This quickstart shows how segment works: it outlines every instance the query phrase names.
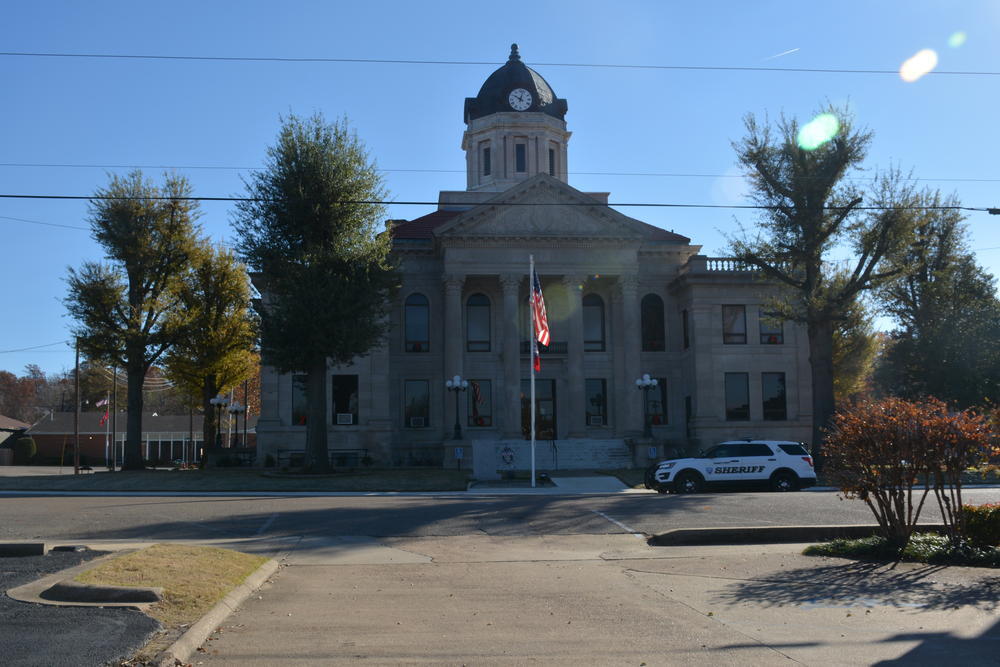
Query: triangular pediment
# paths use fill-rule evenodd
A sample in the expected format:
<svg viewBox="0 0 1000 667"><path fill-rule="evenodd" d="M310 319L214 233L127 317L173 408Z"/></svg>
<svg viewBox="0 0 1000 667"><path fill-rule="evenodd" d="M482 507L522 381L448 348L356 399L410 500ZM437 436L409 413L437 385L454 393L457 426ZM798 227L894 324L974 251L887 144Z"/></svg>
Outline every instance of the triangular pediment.
<svg viewBox="0 0 1000 667"><path fill-rule="evenodd" d="M539 174L463 213L433 231L436 238L479 237L543 237L633 239L639 241L649 238L651 226L619 213L597 199L545 174Z"/></svg>

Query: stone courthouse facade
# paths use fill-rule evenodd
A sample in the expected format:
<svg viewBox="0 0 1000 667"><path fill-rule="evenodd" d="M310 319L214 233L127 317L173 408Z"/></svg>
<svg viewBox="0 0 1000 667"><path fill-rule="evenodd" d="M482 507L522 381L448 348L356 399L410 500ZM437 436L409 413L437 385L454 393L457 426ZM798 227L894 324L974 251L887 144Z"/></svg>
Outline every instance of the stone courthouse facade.
<svg viewBox="0 0 1000 667"><path fill-rule="evenodd" d="M542 353L536 388L539 469L642 465L671 451L691 451L728 437L760 437L801 440L810 437L810 382L805 331L799 326L763 318L762 310L773 289L728 260L704 257L688 238L629 217L608 207L608 193L580 192L568 183L567 105L538 73L523 64L515 46L507 63L488 77L476 97L465 100L467 190L440 192L438 210L415 219L389 221L403 286L391 310L391 331L384 344L350 366L330 368L330 446L342 463L367 454L375 463L465 466L488 471L501 467L527 468L529 350L528 259L532 255L544 290L552 342ZM304 378L265 370L258 433L260 463L270 454L278 462L305 445ZM469 383L465 391L449 391L445 382L457 375ZM635 381L647 373L658 386L639 391Z"/></svg>

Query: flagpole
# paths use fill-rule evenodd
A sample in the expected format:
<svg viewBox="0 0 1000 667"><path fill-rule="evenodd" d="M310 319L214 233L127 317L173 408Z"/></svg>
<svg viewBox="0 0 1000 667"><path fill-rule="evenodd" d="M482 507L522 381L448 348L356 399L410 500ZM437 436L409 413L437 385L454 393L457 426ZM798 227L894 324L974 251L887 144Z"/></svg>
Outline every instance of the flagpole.
<svg viewBox="0 0 1000 667"><path fill-rule="evenodd" d="M534 292L534 276L535 278L533 255L529 255L530 270L529 275L529 291L531 301L529 309L531 316L529 333L531 342L530 347L531 354L530 363L530 380L531 432L531 488L535 488L536 484L535 464L536 428L535 373L535 357L538 353L537 340L535 329L535 313L534 302L537 297Z"/></svg>
<svg viewBox="0 0 1000 667"><path fill-rule="evenodd" d="M109 445L110 423L109 415L110 409L109 402L110 404L110 392L106 392L105 406L106 410L104 419L106 431L105 444L105 453L106 467L109 467Z"/></svg>

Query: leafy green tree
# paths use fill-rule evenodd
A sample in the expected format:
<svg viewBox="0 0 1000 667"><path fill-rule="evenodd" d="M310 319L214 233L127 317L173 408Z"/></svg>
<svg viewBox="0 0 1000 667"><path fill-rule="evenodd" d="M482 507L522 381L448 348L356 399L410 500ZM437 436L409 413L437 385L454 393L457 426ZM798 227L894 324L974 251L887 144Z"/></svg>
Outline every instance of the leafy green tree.
<svg viewBox="0 0 1000 667"><path fill-rule="evenodd" d="M256 339L256 320L251 310L251 289L245 268L230 251L214 248L204 241L197 248L193 256L192 268L183 279L179 291L187 326L178 341L165 355L164 362L168 376L193 405L200 405L204 415L203 437L206 444L215 443L219 426L216 422L216 412L208 401L253 376L259 368L259 358L255 351Z"/></svg>
<svg viewBox="0 0 1000 667"><path fill-rule="evenodd" d="M184 177L167 175L162 186L156 186L136 170L123 177L114 175L106 188L98 189L90 204L89 217L93 237L105 251L107 263L87 261L77 270L70 268L67 279L69 291L64 303L77 324L74 330L82 350L89 359L124 368L127 378L127 399L128 409L124 469L142 469L141 444L143 399L142 388L147 373L159 357L177 340L185 325L181 318L174 316L179 300L177 289L181 278L188 268L196 237L197 203L190 199L190 186Z"/></svg>
<svg viewBox="0 0 1000 667"><path fill-rule="evenodd" d="M833 348L834 387L836 402L838 406L855 397L865 394L870 390L876 357L881 346L881 336L875 332L870 320L870 315L863 303L855 302L846 312L838 327L834 331Z"/></svg>
<svg viewBox="0 0 1000 667"><path fill-rule="evenodd" d="M865 196L844 178L861 167L871 140L871 132L855 128L849 115L834 108L826 110L827 118L836 118L836 130L824 143L799 145L799 123L782 116L774 126L760 124L751 114L745 120L747 135L733 146L750 179L754 203L763 207L756 233L729 240L732 256L759 270L764 277L789 288L788 298L774 304L780 316L806 324L812 377L813 451L819 469L822 465L822 445L825 429L835 409L834 376L834 333L863 291L871 289L903 270L897 265L887 267L884 260L910 241L917 220L906 206L912 194L895 171L878 177ZM855 257L847 264L828 261L831 251L837 246L849 246Z"/></svg>
<svg viewBox="0 0 1000 667"><path fill-rule="evenodd" d="M993 276L978 266L967 244L967 232L954 198L943 199L938 192L927 191L920 194L923 221L912 242L895 260L900 266L909 268L878 290L880 304L896 321L897 327L891 334L891 341L879 364L877 380L885 393L912 399L932 395L960 408L1000 403L1000 307Z"/></svg>
<svg viewBox="0 0 1000 667"><path fill-rule="evenodd" d="M306 461L311 470L328 470L327 403L328 363L344 364L378 346L387 328L387 302L397 280L389 259L391 238L380 229L386 195L380 174L345 119L329 125L319 114L306 119L292 116L284 120L276 144L269 149L265 168L245 179L247 199L238 203L233 225L240 236L239 251L246 264L256 273L255 282L263 297L258 308L261 326L261 351L264 362L283 372L302 371L307 374L307 432Z"/></svg>

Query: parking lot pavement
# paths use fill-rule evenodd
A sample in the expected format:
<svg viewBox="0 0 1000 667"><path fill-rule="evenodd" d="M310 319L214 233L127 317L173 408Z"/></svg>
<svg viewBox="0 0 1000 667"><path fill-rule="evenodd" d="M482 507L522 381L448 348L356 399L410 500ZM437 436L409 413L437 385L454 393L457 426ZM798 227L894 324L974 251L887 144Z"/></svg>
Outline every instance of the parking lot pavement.
<svg viewBox="0 0 1000 667"><path fill-rule="evenodd" d="M159 623L137 611L129 609L105 609L97 607L61 607L18 602L4 595L0 599L0 661L6 666L77 665L82 666L98 666L128 658L159 628ZM43 576L74 566L102 554L94 551L79 552L50 552L44 556L0 557L0 588L4 593L9 589L28 583Z"/></svg>

